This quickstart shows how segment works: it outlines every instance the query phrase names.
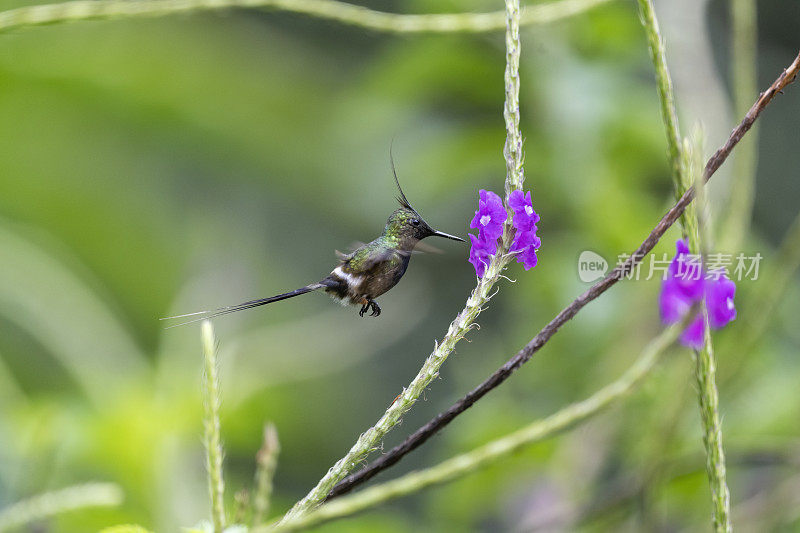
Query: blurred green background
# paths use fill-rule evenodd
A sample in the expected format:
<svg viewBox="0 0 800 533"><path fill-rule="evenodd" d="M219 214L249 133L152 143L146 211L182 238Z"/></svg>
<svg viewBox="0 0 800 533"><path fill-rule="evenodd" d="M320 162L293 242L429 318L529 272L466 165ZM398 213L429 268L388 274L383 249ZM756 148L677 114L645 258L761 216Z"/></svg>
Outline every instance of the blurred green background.
<svg viewBox="0 0 800 533"><path fill-rule="evenodd" d="M0 507L33 494L87 481L114 481L123 487L126 501L118 508L74 512L37 526L36 531L90 531L120 523L138 523L161 533L209 517L201 423L199 326L164 330L157 317L226 305L293 289L325 276L335 264L334 250L376 237L394 206L388 152L392 139L399 174L410 201L436 228L465 236L481 188L503 190L503 34L393 36L287 13L236 10L147 20L88 22L28 29L0 35ZM526 140L526 187L533 190L543 243L538 267L526 273L516 264L470 338L460 345L426 395L384 443L387 449L484 379L587 286L577 277L577 255L591 249L611 262L640 243L671 202L672 192L652 69L634 1L620 0L576 18L522 31L521 127ZM466 246L442 240L441 253L416 255L400 285L380 299L384 314L370 320L317 294L218 319L228 504L237 490L250 487L264 421L275 421L282 443L272 515L277 516L303 495L407 385L475 283ZM690 353L676 349L640 391L586 424L469 477L320 528L324 531L708 530L711 513ZM763 255L760 280L740 282L736 300L740 318L715 337L734 521L743 532L800 530L799 278L795 275L753 350L743 342L757 321L761 291L775 276L777 248L797 212L800 87L790 87L760 119L756 201L752 230L738 251ZM579 314L520 372L379 480L438 462L517 428L593 392L622 373L660 326L657 310L658 281L623 282ZM728 2L657 1L685 132L702 120L709 152L721 144L738 119L731 110ZM800 3L759 4L758 87L765 88L797 53ZM404 13L502 10L502 2L420 0L402 4ZM713 178L710 194L717 238L722 238L734 158ZM673 229L655 251L672 254L678 231ZM371 7L392 11L395 3L375 0ZM26 3L0 0L2 10Z"/></svg>

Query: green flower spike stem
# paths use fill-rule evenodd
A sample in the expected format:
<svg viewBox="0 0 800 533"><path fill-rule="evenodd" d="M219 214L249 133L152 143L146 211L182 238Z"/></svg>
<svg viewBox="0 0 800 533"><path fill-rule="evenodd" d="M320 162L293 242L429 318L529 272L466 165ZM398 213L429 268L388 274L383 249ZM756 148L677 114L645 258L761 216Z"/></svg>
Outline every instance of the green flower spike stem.
<svg viewBox="0 0 800 533"><path fill-rule="evenodd" d="M202 323L202 342L204 358L203 400L204 406L204 439L207 455L207 462L209 490L212 507L212 520L215 533L221 533L225 527L223 463L223 452L220 433L220 392L216 354L216 342L211 322L205 319Z"/></svg>

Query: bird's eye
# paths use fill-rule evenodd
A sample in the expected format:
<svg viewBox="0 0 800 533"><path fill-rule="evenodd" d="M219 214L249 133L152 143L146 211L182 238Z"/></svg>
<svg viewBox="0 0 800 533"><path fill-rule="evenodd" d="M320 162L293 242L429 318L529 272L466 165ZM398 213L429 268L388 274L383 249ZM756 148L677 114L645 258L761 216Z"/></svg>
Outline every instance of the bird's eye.
<svg viewBox="0 0 800 533"><path fill-rule="evenodd" d="M415 218L411 220L411 224L414 226L419 226L420 224L420 220Z"/></svg>

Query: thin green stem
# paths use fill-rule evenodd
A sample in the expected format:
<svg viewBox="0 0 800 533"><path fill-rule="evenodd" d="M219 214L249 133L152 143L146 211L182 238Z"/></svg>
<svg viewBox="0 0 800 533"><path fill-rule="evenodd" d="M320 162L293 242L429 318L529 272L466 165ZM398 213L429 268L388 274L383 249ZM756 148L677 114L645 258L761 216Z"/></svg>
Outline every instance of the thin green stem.
<svg viewBox="0 0 800 533"><path fill-rule="evenodd" d="M708 252L707 248L711 240L708 207L706 199L705 182L703 175L703 131L698 124L693 131L690 138L684 139L681 151L682 163L681 184L683 191L694 185L695 201L686 210L684 214L687 231L686 237L690 251L694 254L700 254L701 258L705 257Z"/></svg>
<svg viewBox="0 0 800 533"><path fill-rule="evenodd" d="M521 47L520 38L520 5L518 0L506 0L506 22L507 30L505 34L506 50L506 65L504 73L505 92L504 109L503 113L507 134L504 150L507 172L505 183L505 190L507 198L513 190L520 190L524 181L523 162L524 164L522 135L520 129L519 90L520 86L519 67Z"/></svg>
<svg viewBox="0 0 800 533"><path fill-rule="evenodd" d="M273 423L265 425L262 446L257 455L257 466L255 478L255 490L253 504L253 516L251 524L255 526L261 524L268 515L269 508L273 485L273 478L277 463L277 459L280 448L277 431Z"/></svg>
<svg viewBox="0 0 800 533"><path fill-rule="evenodd" d="M456 456L428 469L410 473L392 481L369 488L350 496L345 496L324 505L300 518L282 523L273 529L266 528L252 531L295 531L308 528L338 518L350 515L398 497L413 493L432 485L444 483L473 472L492 463L505 458L523 447L550 437L591 417L615 401L621 399L635 389L653 369L666 349L674 342L691 317L667 329L649 343L637 360L631 365L621 377L584 400L573 404L542 420L537 421L515 432L466 453Z"/></svg>
<svg viewBox="0 0 800 533"><path fill-rule="evenodd" d="M13 530L48 518L63 513L89 507L110 506L119 506L123 500L123 491L118 485L110 483L88 483L41 494L13 504L0 511L0 532Z"/></svg>
<svg viewBox="0 0 800 533"><path fill-rule="evenodd" d="M703 438L706 454L706 467L712 495L714 530L721 532L727 532L732 531L730 512L730 495L726 480L726 466L722 438L721 422L719 412L719 401L716 383L716 366L707 312L704 304L703 311L705 326L705 344L702 350L695 351L696 377L698 388L698 397L703 428Z"/></svg>
<svg viewBox="0 0 800 533"><path fill-rule="evenodd" d="M712 497L714 527L716 531L727 532L732 530L730 514L730 495L726 480L726 466L723 446L718 393L716 382L716 366L706 303L702 301L702 314L704 322L704 344L701 350L694 350L695 369L706 459L706 466ZM687 180L693 177L696 196L695 209L687 219L692 230L688 236L690 252L706 258L709 229L703 172L702 138L699 130L695 132L693 145L686 141L683 153L686 157L685 175Z"/></svg>
<svg viewBox="0 0 800 533"><path fill-rule="evenodd" d="M645 29L652 61L654 66L662 118L664 123L667 140L668 154L675 186L676 199L680 197L684 192L681 152L681 135L676 110L671 78L667 65L664 41L661 35L652 0L638 0L641 19Z"/></svg>
<svg viewBox="0 0 800 533"><path fill-rule="evenodd" d="M223 452L220 432L220 392L218 372L216 357L216 343L212 325L210 321L206 320L202 322L202 340L204 359L203 399L204 407L204 439L207 455L207 462L209 490L212 507L212 519L215 533L221 533L226 524L224 506Z"/></svg>
<svg viewBox="0 0 800 533"><path fill-rule="evenodd" d="M730 13L732 26L730 35L731 49L731 81L733 96L733 108L737 115L746 113L753 97L757 92L756 54L757 50L757 13L755 0L730 0ZM733 252L740 246L749 228L752 212L755 189L755 178L757 159L758 131L752 131L748 139L741 143L735 155L736 163L732 170L732 185L723 236L723 249Z"/></svg>
<svg viewBox="0 0 800 533"><path fill-rule="evenodd" d="M417 375L395 400L376 424L361 435L348 453L335 464L309 493L301 500L283 517L282 522L296 520L324 501L335 485L364 460L375 449L386 434L399 423L402 417L416 402L434 378L438 376L439 370L456 345L475 326L475 320L491 297L491 291L511 257L508 253L512 237L512 223L506 221L502 242L468 299L464 308L451 323L445 336L428 357ZM519 28L520 15L519 0L506 0L507 24L506 34L507 56L504 114L506 118L507 135L505 147L507 165L506 190L510 191L521 187L524 177L522 173L523 156L521 137L519 130L519 57L520 51Z"/></svg>
<svg viewBox="0 0 800 533"><path fill-rule="evenodd" d="M437 14L423 14L419 15L387 13L334 0L73 0L68 2L22 7L0 12L0 32L33 26L87 20L166 16L171 14L198 11L209 11L236 8L266 8L297 13L321 18L376 31L395 33L478 33L500 30L506 26L505 12ZM612 0L560 0L550 3L533 5L527 8L520 18L521 25L545 24L580 14Z"/></svg>

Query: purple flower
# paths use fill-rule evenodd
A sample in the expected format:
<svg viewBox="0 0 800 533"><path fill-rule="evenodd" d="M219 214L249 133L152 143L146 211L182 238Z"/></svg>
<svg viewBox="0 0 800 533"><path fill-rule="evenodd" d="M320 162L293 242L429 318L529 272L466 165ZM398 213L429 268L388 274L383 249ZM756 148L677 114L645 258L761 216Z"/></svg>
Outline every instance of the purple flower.
<svg viewBox="0 0 800 533"><path fill-rule="evenodd" d="M541 239L536 234L536 229L535 227L531 230L524 231L517 229L514 236L511 247L511 252L518 252L529 248L538 249L541 245Z"/></svg>
<svg viewBox="0 0 800 533"><path fill-rule="evenodd" d="M538 259L536 253L541 244L541 240L536 234L536 227L534 226L532 230L524 231L517 229L511 247L511 252L516 254L516 258L517 262L522 263L525 270L532 268L537 265Z"/></svg>
<svg viewBox="0 0 800 533"><path fill-rule="evenodd" d="M533 210L530 190L525 195L522 191L516 190L510 194L508 202L509 206L514 212L513 219L513 224L517 231L528 231L535 228L536 224L539 220L539 215Z"/></svg>
<svg viewBox="0 0 800 533"><path fill-rule="evenodd" d="M537 251L538 245L537 247L529 246L516 254L516 259L518 263L522 263L523 267L526 271L536 266L538 262Z"/></svg>
<svg viewBox="0 0 800 533"><path fill-rule="evenodd" d="M676 244L677 252L667 271L667 277L663 282L659 302L662 319L665 323L670 324L680 321L693 304L704 298L711 327L715 329L721 329L736 317L736 311L734 306L735 284L723 274L716 273L706 280L699 262L692 262L687 244L682 240L678 240ZM699 315L691 323L680 337L682 344L700 350L704 344L705 330L703 316Z"/></svg>
<svg viewBox="0 0 800 533"><path fill-rule="evenodd" d="M703 317L701 314L694 318L687 328L683 331L680 337L680 341L683 345L697 350L701 350L705 344L705 340L704 336L705 332Z"/></svg>
<svg viewBox="0 0 800 533"><path fill-rule="evenodd" d="M488 244L472 234L468 234L472 243L472 246L470 252L469 262L473 264L476 274L479 278L483 277L486 268L492 256L496 251L496 239L494 242L494 251L490 251Z"/></svg>
<svg viewBox="0 0 800 533"><path fill-rule="evenodd" d="M702 265L699 256L690 254L690 252L687 244L683 239L679 239L676 243L677 252L667 271L667 277L672 280L675 289L679 290L688 298L695 300L699 299L703 291L703 278Z"/></svg>
<svg viewBox="0 0 800 533"><path fill-rule="evenodd" d="M507 218L507 213L504 207L501 199L496 193L480 189L480 195L479 206L473 219L470 224L470 228L477 228L479 231L479 236L481 240L487 243L495 242L502 234L504 224Z"/></svg>
<svg viewBox="0 0 800 533"><path fill-rule="evenodd" d="M507 219L508 215L500 197L495 192L480 190L479 206L469 227L479 229L478 237L470 234L472 244L469 260L475 268L478 277L483 277L486 267L493 256L497 251L497 242L503 231L503 225Z"/></svg>
<svg viewBox="0 0 800 533"><path fill-rule="evenodd" d="M712 328L718 329L723 327L736 318L736 310L734 304L735 289L736 289L735 283L722 274L717 279L706 279L706 305L710 324Z"/></svg>
<svg viewBox="0 0 800 533"><path fill-rule="evenodd" d="M692 303L696 300L694 297L688 296L678 286L672 277L662 282L662 289L660 295L659 302L661 317L664 323L671 324L679 321L691 307Z"/></svg>
<svg viewBox="0 0 800 533"><path fill-rule="evenodd" d="M472 244L469 260L475 268L477 276L482 278L492 256L497 253L498 239L502 236L504 224L507 220L508 214L500 197L492 191L480 190L479 206L469 226L478 229L478 236L470 235ZM527 270L536 266L538 259L536 253L542 242L536 234L539 217L533 209L530 191L526 195L520 191L513 191L509 197L508 203L513 212L512 222L515 232L510 252L516 254L516 259Z"/></svg>
<svg viewBox="0 0 800 533"><path fill-rule="evenodd" d="M539 220L539 215L533 210L530 190L524 195L522 191L516 190L510 194L508 203L514 213L512 221L515 230L515 234L510 251L516 254L517 262L522 263L525 271L537 265L538 260L536 252L541 245L541 239L536 235L537 229L536 224Z"/></svg>

